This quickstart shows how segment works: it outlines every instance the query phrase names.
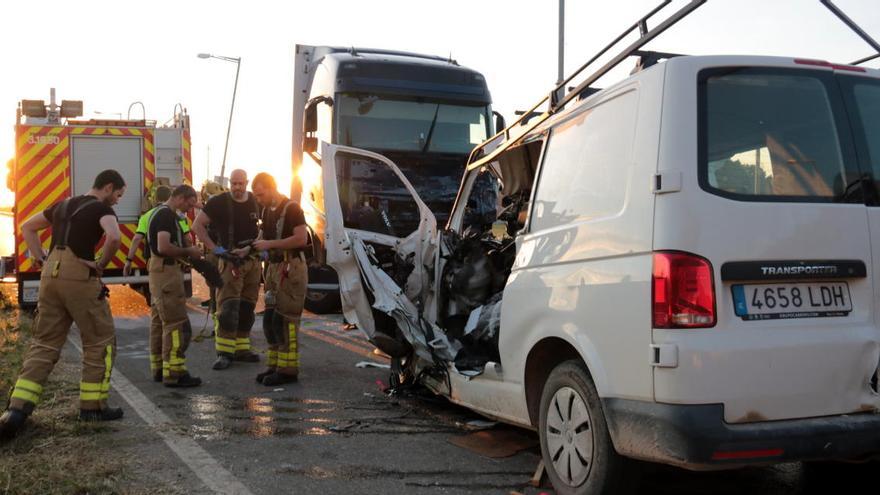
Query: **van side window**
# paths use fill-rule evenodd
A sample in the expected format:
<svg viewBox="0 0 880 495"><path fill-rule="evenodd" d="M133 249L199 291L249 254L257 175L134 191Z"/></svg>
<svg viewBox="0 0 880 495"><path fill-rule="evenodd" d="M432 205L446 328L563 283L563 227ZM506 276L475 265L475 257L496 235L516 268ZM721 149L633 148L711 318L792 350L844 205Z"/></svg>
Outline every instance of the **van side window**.
<svg viewBox="0 0 880 495"><path fill-rule="evenodd" d="M612 215L620 211L624 204L629 171L632 167L632 152L638 96L636 90L631 90L577 114L553 128L548 142L537 188L531 224L534 231L580 221Z"/></svg>
<svg viewBox="0 0 880 495"><path fill-rule="evenodd" d="M762 197L769 199L795 198L830 199L842 192L848 176L835 114L842 115L836 94L829 90L829 75L813 71L735 68L701 80L700 177L704 188L722 195L736 197Z"/></svg>
<svg viewBox="0 0 880 495"><path fill-rule="evenodd" d="M863 161L863 170L871 172L875 182L880 180L880 80L858 77L841 77L844 96L849 102L850 111L855 138L864 156Z"/></svg>

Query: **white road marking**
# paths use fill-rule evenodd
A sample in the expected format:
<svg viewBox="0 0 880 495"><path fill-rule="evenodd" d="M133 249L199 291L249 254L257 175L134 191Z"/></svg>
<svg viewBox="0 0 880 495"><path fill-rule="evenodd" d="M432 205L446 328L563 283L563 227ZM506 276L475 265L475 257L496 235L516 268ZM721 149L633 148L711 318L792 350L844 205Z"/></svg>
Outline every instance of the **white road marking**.
<svg viewBox="0 0 880 495"><path fill-rule="evenodd" d="M154 428L157 433L184 464L186 464L209 489L218 494L231 495L252 495L251 491L239 481L237 477L222 467L210 454L200 447L196 441L189 437L177 432L172 427L175 423L154 404L129 380L118 370L114 370L111 376L111 384L117 392L146 423ZM82 354L82 349L79 343L75 342L72 331L68 338L69 342Z"/></svg>

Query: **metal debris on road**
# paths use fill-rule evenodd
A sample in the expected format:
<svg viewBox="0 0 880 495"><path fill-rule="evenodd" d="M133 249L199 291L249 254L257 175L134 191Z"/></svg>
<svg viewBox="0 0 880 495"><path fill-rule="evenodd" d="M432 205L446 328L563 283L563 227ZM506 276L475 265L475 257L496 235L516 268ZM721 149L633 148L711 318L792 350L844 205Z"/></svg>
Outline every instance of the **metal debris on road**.
<svg viewBox="0 0 880 495"><path fill-rule="evenodd" d="M539 444L536 438L516 429L507 428L477 431L466 435L450 437L448 442L489 458L499 458L510 457L523 450L535 447Z"/></svg>
<svg viewBox="0 0 880 495"><path fill-rule="evenodd" d="M361 361L354 365L358 368L369 368L367 367L373 368L390 369L390 364L377 363L370 361Z"/></svg>
<svg viewBox="0 0 880 495"><path fill-rule="evenodd" d="M463 425L468 429L475 430L480 430L492 428L498 425L498 422L494 421L479 419L468 421Z"/></svg>

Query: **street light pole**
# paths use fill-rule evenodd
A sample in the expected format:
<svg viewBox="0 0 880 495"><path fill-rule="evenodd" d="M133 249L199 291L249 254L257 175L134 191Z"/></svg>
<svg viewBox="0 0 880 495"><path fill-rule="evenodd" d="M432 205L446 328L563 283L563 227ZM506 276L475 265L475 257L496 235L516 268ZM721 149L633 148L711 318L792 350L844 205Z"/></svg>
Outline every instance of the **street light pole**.
<svg viewBox="0 0 880 495"><path fill-rule="evenodd" d="M565 76L564 71L564 45L565 15L564 11L565 4L565 0L559 0L558 13L559 20L558 21L558 60L557 81L557 85L563 82Z"/></svg>
<svg viewBox="0 0 880 495"><path fill-rule="evenodd" d="M231 125L234 109L235 100L237 91L237 86L239 75L241 58L235 57L217 56L205 53L200 53L196 56L203 59L212 58L236 63L236 73L229 118L228 123L226 139L220 174L221 181L225 176L225 169L228 146L229 138L231 130Z"/></svg>

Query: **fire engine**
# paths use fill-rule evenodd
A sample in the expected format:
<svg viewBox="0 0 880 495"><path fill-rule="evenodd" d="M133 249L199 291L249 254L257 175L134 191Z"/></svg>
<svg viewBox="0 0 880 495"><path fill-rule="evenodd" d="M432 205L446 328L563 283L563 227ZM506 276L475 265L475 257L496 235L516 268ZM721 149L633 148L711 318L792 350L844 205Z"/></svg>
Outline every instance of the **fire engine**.
<svg viewBox="0 0 880 495"><path fill-rule="evenodd" d="M115 208L122 236L122 244L105 271L102 280L105 284L129 284L136 288L148 284L147 271L142 244L133 262L133 273L126 278L121 274L126 255L135 234L139 215L151 206L148 199L157 184L192 184L189 118L184 108L178 105L167 125L157 125L156 120L137 119L100 119L75 120L82 114L82 102L66 100L56 105L54 87L48 105L42 100L22 100L16 114L16 154L12 168L10 185L15 194L14 215L15 250L13 263L4 263L3 277L14 271L18 287L19 304L24 308L34 308L38 298L40 272L32 260L19 227L29 217L68 197L84 194L90 191L93 179L100 171L111 168L120 172L127 182L126 192ZM48 229L40 234L43 245L48 250L52 232ZM187 287L191 283L187 273Z"/></svg>

